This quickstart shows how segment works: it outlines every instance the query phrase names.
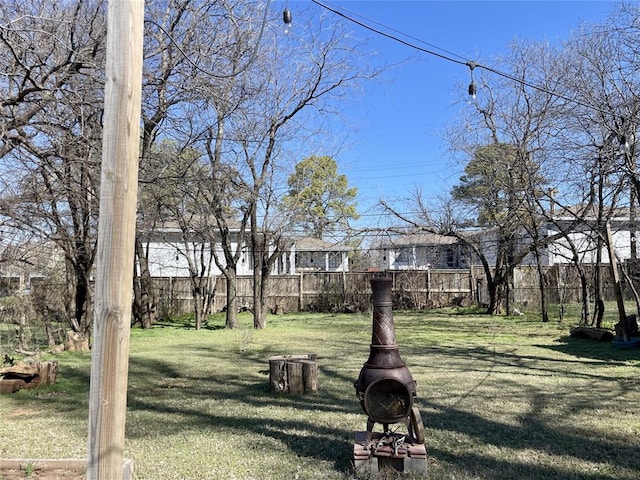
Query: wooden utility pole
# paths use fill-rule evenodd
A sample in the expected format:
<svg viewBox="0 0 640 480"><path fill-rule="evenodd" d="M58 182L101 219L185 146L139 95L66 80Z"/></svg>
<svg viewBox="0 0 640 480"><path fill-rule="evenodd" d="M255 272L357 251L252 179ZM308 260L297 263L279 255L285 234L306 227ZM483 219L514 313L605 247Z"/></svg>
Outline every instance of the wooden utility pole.
<svg viewBox="0 0 640 480"><path fill-rule="evenodd" d="M123 459L131 316L136 214L141 102L144 0L108 0L105 101L97 259L94 328L90 387L87 478L91 480L121 480L123 476Z"/></svg>

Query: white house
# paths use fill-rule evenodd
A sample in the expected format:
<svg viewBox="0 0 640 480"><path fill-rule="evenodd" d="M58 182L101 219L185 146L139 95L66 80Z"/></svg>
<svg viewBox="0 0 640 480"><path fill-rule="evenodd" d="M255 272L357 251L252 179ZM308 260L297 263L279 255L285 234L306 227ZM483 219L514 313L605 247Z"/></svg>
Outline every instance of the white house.
<svg viewBox="0 0 640 480"><path fill-rule="evenodd" d="M292 238L290 250L293 260L292 264L293 269L288 273L293 274L300 272L345 272L349 271L349 252L353 249L340 243L332 243L324 240L311 237Z"/></svg>
<svg viewBox="0 0 640 480"><path fill-rule="evenodd" d="M449 269L466 268L467 266L461 251L461 246L456 238L432 233L422 233L403 236L381 243L379 247L378 257L381 258L381 270L423 270L431 268L442 269Z"/></svg>
<svg viewBox="0 0 640 480"><path fill-rule="evenodd" d="M189 265L213 277L218 276L222 273L214 261L213 253L224 262L223 250L220 241L212 249L210 243L203 241L201 237L194 232L188 233L189 239L175 222L166 222L161 226L156 228L144 235L143 244L147 254L150 273L152 277L163 278L182 278L189 277L190 273ZM250 250L243 244L239 244L239 231L238 227L231 227L231 236L236 240L231 242L234 251L241 247L240 258L237 267L238 275L250 275L252 271L252 264ZM215 235L219 237L217 230Z"/></svg>
<svg viewBox="0 0 640 480"><path fill-rule="evenodd" d="M213 277L223 274L215 263L213 255L215 254L219 261L224 262L223 250L220 241L212 249L209 242L204 242L197 234L192 234L192 238L185 240L185 234L175 223L168 222L145 235L144 247L147 251L150 273L152 277L165 278L184 278L189 276L189 264ZM320 271L331 272L348 271L348 258L349 248L321 240L305 237L288 239L287 246L275 263L273 274L278 275L294 274L306 271ZM230 228L233 252L240 251L236 274L240 276L252 275L253 271L252 249L248 243L249 237L246 233L241 242L240 230L237 225ZM218 239L219 235L216 229L215 234Z"/></svg>
<svg viewBox="0 0 640 480"><path fill-rule="evenodd" d="M607 234L603 231L598 232L596 217L593 213L586 215L582 221L576 221L576 211L581 206L577 206L560 212L554 218L554 222L549 222L546 226L546 236L548 237L556 235L563 231L567 233L562 237L550 243L546 253L547 265L571 263L573 259L573 254L570 247L570 243L576 247L579 253L578 257L581 263L588 264L596 263L598 246L597 241L598 237L603 238ZM631 243L638 237L637 229L633 236L628 209L616 209L608 218L617 259L624 261L632 257ZM601 253L602 262L609 263L609 252L605 242L603 242Z"/></svg>
<svg viewBox="0 0 640 480"><path fill-rule="evenodd" d="M0 297L12 295L22 296L30 294L34 284L48 276L57 276L63 279L64 271L64 256L58 247L51 241L43 242L29 242L13 245L3 244L0 256Z"/></svg>
<svg viewBox="0 0 640 480"><path fill-rule="evenodd" d="M468 268L469 264L478 264L478 260L473 258L470 249L454 237L425 233L400 237L380 245L382 262L381 267L386 270L417 270L429 268ZM597 237L606 233L598 232L594 214L578 216L583 207L577 206L557 213L552 220L541 224L538 232L539 238L557 237L538 250L543 267L574 262L570 242L577 248L580 262L586 264L596 263L597 253ZM625 209L617 209L608 217L617 258L622 261L630 259L633 238L630 227L629 212ZM491 265L496 261L498 228L491 228L464 232L467 238L480 246L483 254ZM530 235L522 228L516 235L514 241L514 251L516 255L524 249L528 249L532 242ZM608 247L603 243L601 254L602 262L609 263ZM533 254L528 254L520 264L525 265L532 265L536 262ZM640 238L638 231L634 238ZM640 256L640 246L638 246L638 256ZM565 235L558 235L564 231Z"/></svg>

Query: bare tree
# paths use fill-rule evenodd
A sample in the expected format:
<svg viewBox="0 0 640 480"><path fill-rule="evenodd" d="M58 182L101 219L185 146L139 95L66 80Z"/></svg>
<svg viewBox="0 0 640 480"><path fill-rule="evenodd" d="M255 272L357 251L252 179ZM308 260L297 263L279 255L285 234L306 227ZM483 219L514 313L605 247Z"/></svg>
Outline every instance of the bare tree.
<svg viewBox="0 0 640 480"><path fill-rule="evenodd" d="M361 81L373 79L385 69L364 66L362 61L367 50L365 46L355 44L346 33L345 26L332 19L330 28L324 25L328 20L323 14L317 23L300 23L306 27L299 37L287 38L283 45L274 40L265 49L259 71L265 81L263 95L258 103L263 106L261 110L270 113L255 117L254 124L261 140L246 158L246 165L251 173L248 184L250 193L248 209L251 213L250 224L254 263L254 328L262 328L266 326L270 279L275 261L282 254L284 226L292 227L286 207L274 187L274 180L284 180L277 176L278 169L282 169L283 163L278 157L284 145L292 141L303 141L306 131L308 135L315 135L317 127L328 118L339 114L344 98L355 92ZM286 49L289 55L283 56L278 49ZM263 60L277 58L276 62Z"/></svg>
<svg viewBox="0 0 640 480"><path fill-rule="evenodd" d="M158 2L150 4L147 8L143 89L142 130L140 164L140 185L144 192L145 186L161 183L167 188L176 183L176 179L166 175L162 165L155 164L151 157L157 158L165 140L173 137L173 131L182 129L185 112L196 98L195 93L188 86L198 71L191 59L197 57L196 53L199 45L200 18L208 13L209 8L204 2L189 1L175 2ZM134 280L134 319L148 329L156 318L156 294L149 270L148 257L141 235L148 235L158 220L155 201L148 206L143 203L148 196L142 194L139 209L139 218L136 239L137 276ZM167 162L172 162L171 158L162 157ZM196 324L201 324L199 315Z"/></svg>
<svg viewBox="0 0 640 480"><path fill-rule="evenodd" d="M210 274L212 261L227 279L227 326L236 327L237 300L236 289L237 265L248 247L253 249L256 327L264 327L269 275L280 251L287 218L280 207L280 187L286 177L286 146L306 139L326 127L326 118L339 112L339 104L359 81L376 75L375 69L356 67L358 49L337 23L326 29L322 23L283 38L281 34L281 15L259 2L184 0L177 2L155 2L147 9L141 155L139 233L136 243L138 277L134 283L136 320L148 328L155 318L155 300L142 235L149 235L155 226L172 215L184 233L186 243L209 247L196 255L204 261L191 272L193 293L208 292L196 302L198 326L209 312ZM5 2L0 8L6 22L0 29L7 95L0 103L0 151L3 155L4 169L1 212L19 228L29 229L42 238L54 238L65 254L72 302L67 308L74 330L88 331L91 292L89 282L95 249L101 108L104 25L102 5L88 0L71 3L47 1L27 3ZM168 167L175 159L164 156L168 141L179 160ZM156 191L163 184L171 195ZM184 252L191 261L197 252Z"/></svg>
<svg viewBox="0 0 640 480"><path fill-rule="evenodd" d="M209 212L203 208L209 191L201 179L207 176L208 171L201 161L201 154L193 149L179 147L167 140L153 147L147 158L147 175L151 178L152 172L156 172L154 182L142 184L140 195L142 199L140 211L145 222L139 222L139 235L145 239L143 256L148 256L151 249L156 248L159 242L170 249L170 254L183 261L186 266L194 308L196 329L200 329L205 323L213 303L215 288L214 255L212 250L216 247L202 234L209 228ZM168 257L169 253L165 251L163 256ZM157 255L163 253L156 250Z"/></svg>
<svg viewBox="0 0 640 480"><path fill-rule="evenodd" d="M253 301L254 327L263 328L266 324L268 284L276 260L282 252L282 239L286 229L288 216L283 213L279 188L287 179L283 173L289 161L284 154L288 143L301 142L316 132L326 118L339 112L339 103L361 80L375 76L378 71L357 66L356 50L337 23L324 29L324 22L305 24L304 20L299 21L298 36L281 37L281 17L261 16L252 5L227 8L227 16L234 27L228 34L226 62L216 75L202 75L198 82L199 91L206 95L206 108L197 119L203 126L208 125L201 144L211 167L209 177L212 182L207 206L216 220L223 255L217 261L227 280L227 327L235 326L235 290L236 268L245 244L251 249L254 290ZM265 20L258 28L254 23L257 17ZM230 235L232 223L237 226L235 236Z"/></svg>
<svg viewBox="0 0 640 480"><path fill-rule="evenodd" d="M148 46L149 73L144 90L148 95L144 113L142 162L154 155L152 145L169 140L177 153L191 151L190 159L180 173L156 163L144 181L152 191L159 185L165 185L165 195L154 196L157 200L146 220L148 227L169 215L180 224L185 248L180 250L189 266L193 295L196 300L196 326L202 325L211 308L214 280L212 266L217 266L227 280L227 327L236 327L237 301L236 291L237 267L242 248L247 213L237 229L237 214L244 215L236 206L244 195L235 187L239 184L235 179L238 174L232 149L235 125L253 87L243 75L253 61L260 37L261 25L266 18L259 5L248 2L208 2L196 0L173 3L152 13L148 22L151 39ZM180 199L166 196L166 188L179 193ZM161 202L169 200L169 204L162 206ZM196 252L195 239L200 242Z"/></svg>
<svg viewBox="0 0 640 480"><path fill-rule="evenodd" d="M565 46L562 57L563 82L570 90L575 103L564 119L564 128L559 134L558 151L563 152L572 171L566 178L576 197L580 197L591 210L593 238L596 258L593 281L594 321L600 327L603 301L602 284L603 249L606 244L605 225L618 208L626 208L629 213L631 240L631 256L636 257L635 240L636 236L635 215L638 198L637 154L634 140L637 133L640 104L638 97L638 77L630 73L637 69L637 60L631 45L638 36L637 21L640 11L637 6L627 4L618 7L619 12L603 25L582 28Z"/></svg>
<svg viewBox="0 0 640 480"><path fill-rule="evenodd" d="M0 80L7 95L0 101L0 154L3 158L0 212L14 228L31 233L39 238L52 240L63 251L66 267L67 298L66 313L73 330L85 335L89 334L91 297L90 276L95 251L98 177L102 80L99 67L103 60L104 18L101 4L89 0L71 3L54 1L22 2L7 1L0 6L0 61L3 74Z"/></svg>
<svg viewBox="0 0 640 480"><path fill-rule="evenodd" d="M514 268L528 257L539 258L538 250L548 239L540 236L541 197L550 186L545 171L547 145L554 132L553 121L555 113L563 103L550 93L530 88L530 82L546 81L545 73L552 65L554 56L544 45L522 43L514 43L510 54L499 63L503 71L508 70L511 74L506 78L494 75L483 75L479 98L465 109L463 119L450 131L450 148L468 162L463 176L452 191L452 204L445 210L461 216L455 221L451 222L451 214L439 219L420 197L415 194L411 202L412 216L401 215L384 200L383 205L403 220L418 228L455 237L470 250L483 267L490 299L487 311L493 314L500 313L505 302L508 315L511 309L511 290ZM468 229L472 226L484 230L483 234L471 234Z"/></svg>

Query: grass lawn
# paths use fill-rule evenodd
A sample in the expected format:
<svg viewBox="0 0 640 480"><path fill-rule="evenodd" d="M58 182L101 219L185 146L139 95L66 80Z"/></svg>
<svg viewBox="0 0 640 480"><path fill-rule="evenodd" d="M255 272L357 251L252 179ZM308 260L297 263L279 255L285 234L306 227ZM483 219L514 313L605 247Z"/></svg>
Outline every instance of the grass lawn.
<svg viewBox="0 0 640 480"><path fill-rule="evenodd" d="M188 324L156 325L151 331L132 330L125 456L134 459L136 479L155 480L184 479L292 480L368 478L350 469L353 431L366 429L366 418L357 400L353 383L369 353L372 320L369 315L290 314L271 318L265 331L253 331L250 316L240 316L241 328L231 331L223 329L223 317L216 317L205 330L196 331ZM568 338L568 324L547 323L525 316L508 318L438 312L394 312L399 350L418 385L417 403L425 423L430 479L551 479L555 480L640 479L640 350L616 350L611 344ZM57 385L0 396L0 458L82 458L86 457L90 354L64 353L54 357L60 362ZM268 356L289 353L317 353L319 364L319 392L312 396L277 396L268 392Z"/></svg>

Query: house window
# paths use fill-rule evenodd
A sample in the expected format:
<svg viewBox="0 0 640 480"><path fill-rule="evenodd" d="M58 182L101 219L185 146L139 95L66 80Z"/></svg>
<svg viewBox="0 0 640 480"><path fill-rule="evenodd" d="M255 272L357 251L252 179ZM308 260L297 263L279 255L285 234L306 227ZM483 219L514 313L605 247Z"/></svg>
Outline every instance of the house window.
<svg viewBox="0 0 640 480"><path fill-rule="evenodd" d="M332 252L333 253L329 253L329 268L334 269L339 268L342 264L342 255L339 251L338 253Z"/></svg>
<svg viewBox="0 0 640 480"><path fill-rule="evenodd" d="M405 247L400 249L394 263L395 263L396 267L403 268L415 268L416 259L415 256L415 252L413 247Z"/></svg>
<svg viewBox="0 0 640 480"><path fill-rule="evenodd" d="M314 258L313 252L299 252L296 256L296 264L298 268L309 269L313 269L317 267L316 258Z"/></svg>

